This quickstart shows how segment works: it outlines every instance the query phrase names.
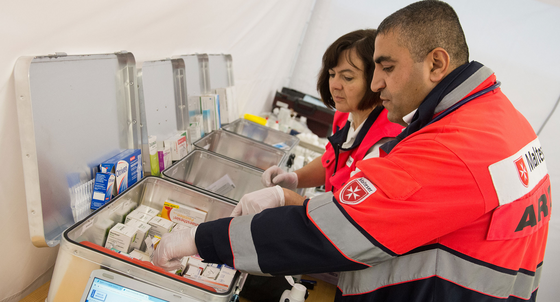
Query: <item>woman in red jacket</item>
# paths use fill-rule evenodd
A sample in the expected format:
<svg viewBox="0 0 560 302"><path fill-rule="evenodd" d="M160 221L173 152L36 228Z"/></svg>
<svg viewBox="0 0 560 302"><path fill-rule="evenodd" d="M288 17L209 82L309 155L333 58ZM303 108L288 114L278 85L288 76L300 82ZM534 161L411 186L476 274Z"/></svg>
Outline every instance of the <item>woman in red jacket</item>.
<svg viewBox="0 0 560 302"><path fill-rule="evenodd" d="M298 188L315 187L325 185L326 190L335 192L348 180L355 169L356 162L366 158L379 156L379 146L398 135L403 127L387 120L387 110L382 107L379 94L371 91L369 87L373 76L374 66L373 58L376 30L365 29L351 32L342 36L329 46L323 57L321 70L319 74L317 88L325 105L336 110L333 123L333 135L329 139L325 153L295 172L286 172L276 166L267 169L262 176L262 183L269 188L246 194L232 214L234 216L259 212L266 208L281 206L287 204L303 204L304 198L292 191Z"/></svg>

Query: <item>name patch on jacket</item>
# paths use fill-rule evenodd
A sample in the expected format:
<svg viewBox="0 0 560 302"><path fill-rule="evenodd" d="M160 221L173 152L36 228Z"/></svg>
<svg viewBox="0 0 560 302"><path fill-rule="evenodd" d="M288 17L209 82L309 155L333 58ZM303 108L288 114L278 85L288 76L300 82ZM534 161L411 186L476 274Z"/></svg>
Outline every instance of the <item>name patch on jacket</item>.
<svg viewBox="0 0 560 302"><path fill-rule="evenodd" d="M545 160L545 156L543 152L538 137L513 155L489 166L489 170L499 201L500 205L507 204L516 200L531 192L541 181L548 173Z"/></svg>
<svg viewBox="0 0 560 302"><path fill-rule="evenodd" d="M350 205L355 205L360 203L366 199L372 194L376 192L376 187L366 178L362 177L360 178L354 179L344 186L343 190L340 190L339 201L342 203Z"/></svg>
<svg viewBox="0 0 560 302"><path fill-rule="evenodd" d="M487 240L506 240L519 238L533 234L550 221L551 209L550 182L544 156L538 137L513 155L489 166L489 171L499 200L500 206L494 210L490 227L487 236Z"/></svg>

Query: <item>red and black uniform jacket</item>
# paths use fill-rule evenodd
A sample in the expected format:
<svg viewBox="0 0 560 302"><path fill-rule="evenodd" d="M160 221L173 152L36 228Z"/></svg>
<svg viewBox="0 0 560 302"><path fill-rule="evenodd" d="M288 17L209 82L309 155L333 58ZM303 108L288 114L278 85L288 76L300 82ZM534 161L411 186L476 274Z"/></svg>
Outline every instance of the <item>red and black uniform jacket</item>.
<svg viewBox="0 0 560 302"><path fill-rule="evenodd" d="M265 210L259 214L222 219L201 224L195 236L199 254L208 261L225 263L243 271L276 275L344 271L339 280L337 301L429 301L438 302L535 301L541 273L551 212L551 191L544 153L532 127L498 88L479 94L497 83L493 72L479 63L471 62L467 67L451 74L439 85L445 86L439 98L444 106L431 113L442 117L410 131L392 146L385 157L368 159L357 164L360 171L334 194L329 192L306 201L304 206L288 206ZM479 96L457 107L453 107L472 96Z"/></svg>
<svg viewBox="0 0 560 302"><path fill-rule="evenodd" d="M335 112L333 123L333 135L328 138L329 142L326 146L326 150L321 159L323 166L326 170L325 181L325 191L330 191L334 192L344 185L350 177L351 172L355 170L356 163L362 160L373 146L383 138L394 137L401 133L403 126L390 122L387 118L387 110L382 106L377 106L370 114L359 131L354 142L350 148L341 148L346 140L350 126L348 119L349 113Z"/></svg>

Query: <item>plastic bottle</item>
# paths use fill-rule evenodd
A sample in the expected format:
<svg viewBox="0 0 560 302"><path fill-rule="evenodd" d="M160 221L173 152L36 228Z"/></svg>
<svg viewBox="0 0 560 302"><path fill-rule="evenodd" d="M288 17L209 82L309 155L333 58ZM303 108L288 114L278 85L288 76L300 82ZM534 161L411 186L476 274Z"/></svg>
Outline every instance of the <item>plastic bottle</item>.
<svg viewBox="0 0 560 302"><path fill-rule="evenodd" d="M280 108L279 111L278 115L279 125L280 131L285 132L289 132L289 130L291 122L291 112L289 109L285 108Z"/></svg>
<svg viewBox="0 0 560 302"><path fill-rule="evenodd" d="M303 116L300 117L300 123L304 126L306 127L304 128L308 128L306 121L307 121L307 117Z"/></svg>
<svg viewBox="0 0 560 302"><path fill-rule="evenodd" d="M278 120L279 108L275 107L272 112L269 116L268 125L270 127L274 127L274 125Z"/></svg>
<svg viewBox="0 0 560 302"><path fill-rule="evenodd" d="M271 128L276 129L274 130L279 130L279 122L277 119L274 124L273 124Z"/></svg>
<svg viewBox="0 0 560 302"><path fill-rule="evenodd" d="M307 291L305 286L299 283L295 283L297 284L294 284L291 290L285 290L282 295L280 299L280 302L303 302L305 299L306 291Z"/></svg>

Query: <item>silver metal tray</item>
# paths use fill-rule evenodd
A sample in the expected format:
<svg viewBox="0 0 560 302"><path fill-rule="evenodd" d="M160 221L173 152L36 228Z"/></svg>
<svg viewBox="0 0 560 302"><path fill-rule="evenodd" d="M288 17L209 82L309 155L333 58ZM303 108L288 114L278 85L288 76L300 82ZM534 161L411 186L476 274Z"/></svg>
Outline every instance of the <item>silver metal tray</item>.
<svg viewBox="0 0 560 302"><path fill-rule="evenodd" d="M282 167L286 164L289 154L285 151L254 140L219 129L212 132L194 143L195 148L207 150L226 157L257 168L263 170L265 170L274 165Z"/></svg>
<svg viewBox="0 0 560 302"><path fill-rule="evenodd" d="M249 121L242 118L222 127L223 130L234 133L277 148L290 152L299 143L299 139L295 136Z"/></svg>
<svg viewBox="0 0 560 302"><path fill-rule="evenodd" d="M243 195L264 188L261 181L262 170L236 162L204 150L197 149L191 152L185 157L166 170L162 173L163 177L180 183L187 186L194 186L210 194L217 194L233 203L237 203ZM216 191L218 190L211 191L212 185L224 178L228 177L235 187L228 190Z"/></svg>

